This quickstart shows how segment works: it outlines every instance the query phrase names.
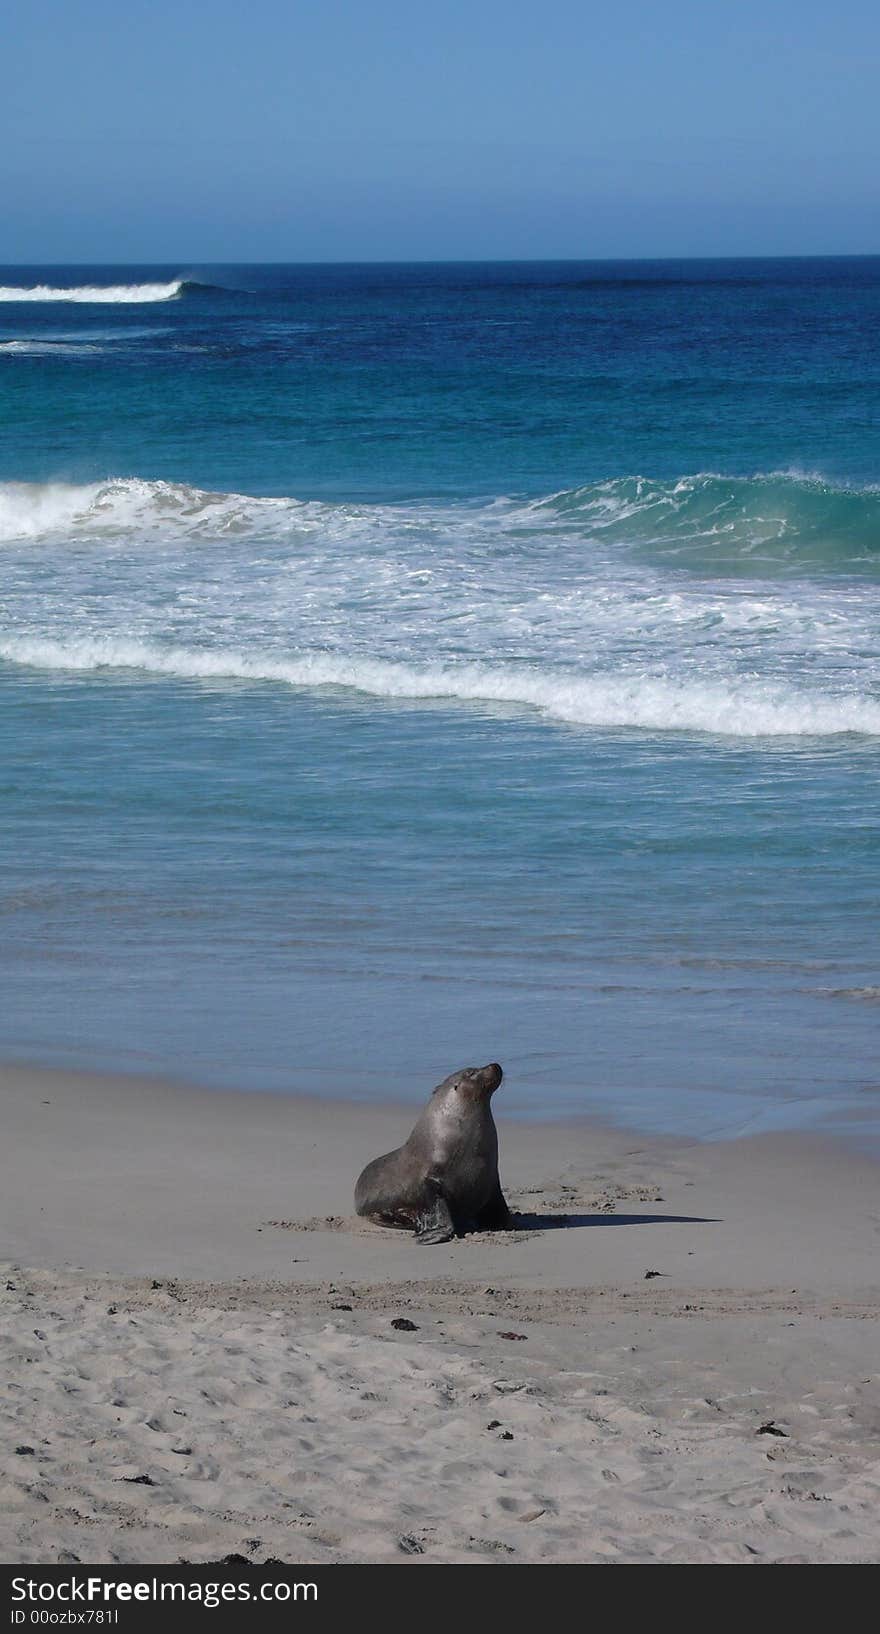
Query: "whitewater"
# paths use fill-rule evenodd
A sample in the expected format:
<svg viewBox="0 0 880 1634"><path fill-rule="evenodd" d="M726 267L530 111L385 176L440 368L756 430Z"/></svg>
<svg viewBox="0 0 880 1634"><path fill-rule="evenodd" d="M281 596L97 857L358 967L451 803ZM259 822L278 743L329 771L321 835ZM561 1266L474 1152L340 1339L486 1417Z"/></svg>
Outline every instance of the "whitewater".
<svg viewBox="0 0 880 1634"><path fill-rule="evenodd" d="M668 484L628 478L525 502L508 499L469 505L341 505L209 492L180 484L124 479L98 484L0 484L0 530L8 592L0 639L0 660L55 671L136 671L179 678L350 690L379 699L519 706L576 727L705 732L759 738L880 733L879 628L874 599L864 600L854 574L872 565L880 508L879 494L835 490L819 479L776 474L748 480L699 475ZM49 568L69 586L63 607L39 590Z"/></svg>
<svg viewBox="0 0 880 1634"><path fill-rule="evenodd" d="M282 659L225 649L209 650L159 645L117 637L74 638L64 641L0 636L0 659L36 668L73 672L138 671L185 680L264 682L297 688L342 689L388 699L506 704L533 708L551 718L583 726L641 728L652 732L695 731L752 737L842 734L880 734L880 701L855 694L849 697L778 687L702 681L675 683L658 676L549 674L464 663L423 667L316 653Z"/></svg>
<svg viewBox="0 0 880 1634"><path fill-rule="evenodd" d="M55 286L43 284L27 287L0 285L0 304L29 302L36 303L123 304L143 304L170 300L179 296L184 288L184 280L178 278L165 282L126 284Z"/></svg>

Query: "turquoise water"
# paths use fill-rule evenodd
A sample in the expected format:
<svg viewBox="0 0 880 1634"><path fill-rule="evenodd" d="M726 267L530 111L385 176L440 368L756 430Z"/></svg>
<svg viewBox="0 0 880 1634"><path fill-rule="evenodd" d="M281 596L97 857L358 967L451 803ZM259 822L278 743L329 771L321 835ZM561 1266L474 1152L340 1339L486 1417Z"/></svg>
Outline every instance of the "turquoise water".
<svg viewBox="0 0 880 1634"><path fill-rule="evenodd" d="M847 261L508 264L496 267L0 268L0 507L1 1051L6 1057L174 1074L209 1083L415 1099L455 1065L497 1058L506 1066L505 1109L530 1115L582 1113L710 1137L778 1126L876 1129L880 1112L876 1051L880 982L877 800L880 763L880 259Z"/></svg>

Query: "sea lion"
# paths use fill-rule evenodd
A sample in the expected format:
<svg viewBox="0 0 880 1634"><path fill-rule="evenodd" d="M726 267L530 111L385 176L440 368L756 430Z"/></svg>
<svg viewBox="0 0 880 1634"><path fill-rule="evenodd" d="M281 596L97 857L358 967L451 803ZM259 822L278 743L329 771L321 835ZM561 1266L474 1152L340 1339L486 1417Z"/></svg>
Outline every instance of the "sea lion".
<svg viewBox="0 0 880 1634"><path fill-rule="evenodd" d="M490 1106L491 1096L502 1080L502 1068L495 1062L480 1068L466 1068L452 1074L436 1087L405 1145L368 1163L357 1181L354 1200L357 1213L385 1225L414 1229L419 1243L430 1244L446 1241L468 1229L504 1229L512 1223L499 1181L497 1133Z"/></svg>

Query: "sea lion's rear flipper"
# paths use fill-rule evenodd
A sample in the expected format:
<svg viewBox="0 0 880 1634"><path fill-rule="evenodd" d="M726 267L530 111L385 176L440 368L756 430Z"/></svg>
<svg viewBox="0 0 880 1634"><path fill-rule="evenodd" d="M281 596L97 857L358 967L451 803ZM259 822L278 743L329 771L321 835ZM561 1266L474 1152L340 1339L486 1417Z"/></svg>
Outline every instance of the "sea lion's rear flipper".
<svg viewBox="0 0 880 1634"><path fill-rule="evenodd" d="M415 1218L416 1239L419 1243L428 1244L440 1243L454 1238L456 1234L455 1225L446 1200L439 1189L434 1190L417 1212Z"/></svg>
<svg viewBox="0 0 880 1634"><path fill-rule="evenodd" d="M509 1209L500 1186L500 1182L496 1181L495 1189L489 1200L480 1211L476 1218L477 1228L483 1230L507 1230L512 1229L513 1223Z"/></svg>

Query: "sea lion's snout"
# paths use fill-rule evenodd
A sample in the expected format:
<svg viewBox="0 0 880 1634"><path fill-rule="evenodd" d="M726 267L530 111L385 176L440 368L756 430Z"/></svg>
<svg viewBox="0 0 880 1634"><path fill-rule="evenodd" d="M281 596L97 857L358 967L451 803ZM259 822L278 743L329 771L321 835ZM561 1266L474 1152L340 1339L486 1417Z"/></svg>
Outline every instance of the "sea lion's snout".
<svg viewBox="0 0 880 1634"><path fill-rule="evenodd" d="M502 1067L495 1061L479 1069L473 1069L473 1078L477 1087L489 1094L493 1093L499 1086L503 1077Z"/></svg>

